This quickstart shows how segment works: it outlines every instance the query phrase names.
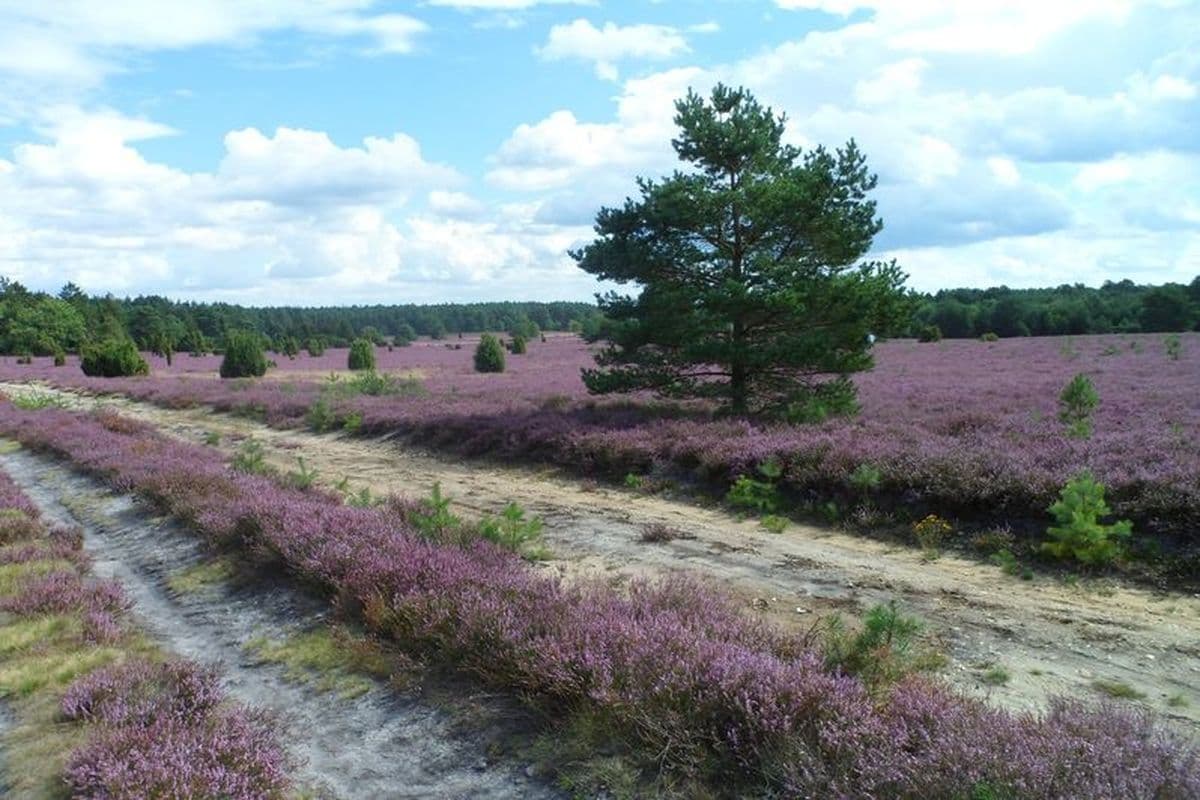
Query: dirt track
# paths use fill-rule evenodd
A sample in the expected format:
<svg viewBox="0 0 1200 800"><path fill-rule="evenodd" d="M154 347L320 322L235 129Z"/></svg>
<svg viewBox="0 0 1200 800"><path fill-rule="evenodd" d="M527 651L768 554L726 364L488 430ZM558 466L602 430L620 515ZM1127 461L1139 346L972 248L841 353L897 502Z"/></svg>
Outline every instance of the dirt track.
<svg viewBox="0 0 1200 800"><path fill-rule="evenodd" d="M167 433L195 443L214 431L229 452L250 436L263 444L268 460L283 469L295 469L297 454L329 484L348 476L351 486L419 497L438 481L462 513L495 512L512 500L546 521L546 542L554 554L544 567L570 578L581 574L606 575L614 581L677 570L698 572L745 598L749 605L783 624L807 630L820 615L836 610L852 613L894 598L907 610L922 617L941 640L951 661L944 676L958 687L1015 708L1041 708L1048 696L1064 693L1096 697L1095 681L1121 682L1146 695L1140 702L1193 733L1200 731L1200 596L1120 586L1070 586L1045 576L1024 582L991 566L948 555L927 563L919 552L831 530L794 524L782 534L773 534L720 510L611 488L592 488L552 471L460 461L416 451L397 442L276 430L256 422L201 409L169 410L121 399L71 396L80 406L107 405L153 424ZM659 522L695 537L646 545L637 541L643 525ZM1004 685L990 686L981 679L990 666L1001 666L1011 677Z"/></svg>

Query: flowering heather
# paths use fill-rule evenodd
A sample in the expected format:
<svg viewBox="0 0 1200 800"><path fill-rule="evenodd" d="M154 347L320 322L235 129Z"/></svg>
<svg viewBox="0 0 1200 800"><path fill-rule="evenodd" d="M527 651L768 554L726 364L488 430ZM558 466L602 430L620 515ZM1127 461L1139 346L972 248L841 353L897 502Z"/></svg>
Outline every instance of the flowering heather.
<svg viewBox="0 0 1200 800"><path fill-rule="evenodd" d="M120 487L139 492L191 522L204 536L271 554L302 578L324 585L349 608L360 608L367 624L423 657L466 671L548 710L577 709L603 715L621 732L675 769L704 772L731 788L734 781L765 782L794 797L861 797L1200 798L1200 766L1195 752L1143 717L1108 707L1091 710L1063 703L1042 716L1013 714L962 698L926 681L907 681L885 700L872 695L858 679L826 670L821 654L745 616L726 598L686 578L636 584L626 596L601 585L567 586L527 568L520 559L484 541L453 547L424 541L391 507L352 508L325 494L299 491L230 470L212 449L184 444L139 428L55 409L27 412L0 405L0 430L34 447L58 453ZM127 753L159 743L117 740L103 753ZM159 740L173 743L170 729Z"/></svg>
<svg viewBox="0 0 1200 800"><path fill-rule="evenodd" d="M434 341L379 353L381 370L420 372L430 395L359 397L336 401L338 415L359 414L363 434L400 433L461 454L554 462L568 469L619 475L661 468L721 487L771 457L784 466L781 487L799 500L856 502L860 495L849 477L865 463L881 474L872 499L923 514L1041 519L1065 481L1085 468L1104 484L1115 515L1132 519L1139 534L1157 535L1171 546L1198 547L1194 532L1200 529L1200 336L1186 333L1178 361L1165 355L1160 337L1151 335L1013 339L990 343L960 340L926 344L898 341L876 346L877 368L857 376L862 414L804 427L715 418L699 410L666 412L647 403L587 399L578 371L591 363L589 347L573 337L558 336L531 345L528 355L513 357L508 373L480 375L471 369L471 341L456 351ZM346 353L332 350L320 358L282 362L288 378L240 384L158 370L152 379L87 379L72 369L0 363L0 374L8 378L42 377L62 386L116 392L172 408L204 403L220 410L254 413L273 425L298 427L322 389L317 370L341 368ZM1068 437L1057 417L1057 397L1068 381L1080 371L1092 377L1101 398L1090 439Z"/></svg>
<svg viewBox="0 0 1200 800"><path fill-rule="evenodd" d="M89 736L81 747L71 753L63 776L73 798L101 800L136 799L175 800L216 797L240 800L283 797L288 786L286 754L279 745L269 720L261 715L226 703L215 672L185 661L148 662L140 659L86 673L68 687L59 704L65 720L89 724ZM130 606L119 582L93 580L86 573L90 561L80 553L81 539L77 533L47 528L34 505L0 469L0 514L8 521L23 520L22 536L0 540L0 564L31 566L12 592L0 597L0 611L20 616L76 615L83 636L53 646L66 649L65 659L88 654L97 645L110 645L109 652L119 651L129 639L119 620ZM53 669L54 652L38 651L39 669ZM38 564L64 565L41 573Z"/></svg>

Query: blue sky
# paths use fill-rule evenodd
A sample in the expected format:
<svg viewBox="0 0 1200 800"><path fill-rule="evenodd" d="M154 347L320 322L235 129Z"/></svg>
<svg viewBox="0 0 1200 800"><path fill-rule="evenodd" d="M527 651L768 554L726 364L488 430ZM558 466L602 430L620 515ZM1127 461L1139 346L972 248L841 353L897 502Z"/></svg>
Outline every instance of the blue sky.
<svg viewBox="0 0 1200 800"><path fill-rule="evenodd" d="M639 3L514 0L440 0L399 4L366 0L193 0L186 4L139 0L67 0L44 4L0 0L0 273L49 290L71 279L91 291L255 303L427 302L448 300L589 298L597 287L565 254L589 238L594 211L631 193L634 177L673 170L671 101L691 87L704 91L718 81L745 85L789 118L788 139L804 147L858 140L881 179L876 198L885 224L874 255L899 260L917 289L989 285L1031 286L1128 278L1141 282L1190 281L1200 264L1200 6L1177 0L974 0L667 0Z"/></svg>

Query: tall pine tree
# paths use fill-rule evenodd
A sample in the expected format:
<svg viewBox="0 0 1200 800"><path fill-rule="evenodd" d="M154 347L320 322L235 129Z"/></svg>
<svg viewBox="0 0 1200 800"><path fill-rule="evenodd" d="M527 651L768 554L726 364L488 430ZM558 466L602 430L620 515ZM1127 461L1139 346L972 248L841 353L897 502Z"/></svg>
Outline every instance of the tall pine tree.
<svg viewBox="0 0 1200 800"><path fill-rule="evenodd" d="M582 269L604 280L641 287L638 295L608 294L599 299L603 311L612 320L610 345L597 356L598 368L584 371L584 381L595 394L649 389L670 397L716 397L734 412L791 412L799 417L815 400L853 407L853 387L847 376L872 366L868 333L889 330L908 313L901 270L893 263L860 262L882 226L867 195L877 184L853 140L833 153L819 147L806 153L782 142L786 120L760 105L748 91L717 85L708 101L693 91L675 105L679 136L672 141L676 154L692 167L659 181L639 178L640 199L598 212L595 241L572 254Z"/></svg>

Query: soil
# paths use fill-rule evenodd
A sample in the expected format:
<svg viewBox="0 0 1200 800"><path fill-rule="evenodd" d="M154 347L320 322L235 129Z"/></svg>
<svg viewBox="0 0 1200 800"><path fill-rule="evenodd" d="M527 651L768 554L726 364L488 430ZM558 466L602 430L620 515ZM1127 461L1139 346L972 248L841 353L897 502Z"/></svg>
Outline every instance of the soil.
<svg viewBox="0 0 1200 800"><path fill-rule="evenodd" d="M1097 682L1124 684L1145 696L1138 703L1154 711L1191 737L1200 737L1200 595L1090 580L1071 583L1042 574L1025 581L986 563L948 553L930 561L916 548L894 545L834 529L793 523L780 535L717 508L615 488L593 486L553 470L454 459L413 448L400 441L274 429L255 421L202 409L170 410L119 398L64 395L80 406L106 405L150 423L170 435L195 443L212 431L221 435L221 449L231 452L250 436L263 445L268 460L281 469L295 469L297 455L329 485L347 476L352 487L369 487L373 493L425 496L436 481L460 514L496 513L512 500L545 521L545 541L552 554L540 567L569 579L601 575L618 585L634 576L658 575L681 570L696 573L743 598L750 609L794 630L808 631L827 613L860 614L875 604L895 600L907 612L920 616L949 659L943 677L961 690L1015 709L1038 710L1054 695L1102 697ZM643 527L655 523L668 526L686 536L655 544L639 542ZM997 666L1009 677L997 685L984 679Z"/></svg>
<svg viewBox="0 0 1200 800"><path fill-rule="evenodd" d="M285 680L283 667L251 659L243 647L256 636L281 637L289 632L322 624L328 605L277 580L255 581L253 586L237 587L219 584L201 591L178 594L167 589L168 577L202 561L206 554L197 538L172 521L152 516L145 507L126 496L117 495L45 457L18 451L0 455L0 464L49 519L82 527L96 575L119 579L132 599L139 625L171 652L206 663L218 664L231 697L249 705L271 709L281 720L284 741L301 764L296 777L308 796L326 798L550 798L558 795L528 778L515 764L491 761L485 754L485 731L466 732L450 713L415 696L405 696L379 681L363 695L350 699Z"/></svg>

